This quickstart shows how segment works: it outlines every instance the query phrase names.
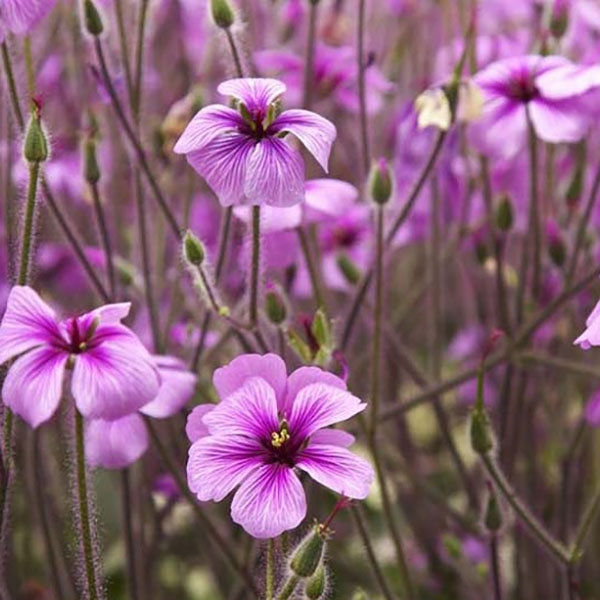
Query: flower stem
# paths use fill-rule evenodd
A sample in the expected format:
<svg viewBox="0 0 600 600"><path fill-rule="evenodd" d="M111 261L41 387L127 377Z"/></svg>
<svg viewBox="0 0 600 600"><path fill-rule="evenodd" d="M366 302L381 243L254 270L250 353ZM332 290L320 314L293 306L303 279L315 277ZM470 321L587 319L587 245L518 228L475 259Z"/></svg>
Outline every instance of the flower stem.
<svg viewBox="0 0 600 600"><path fill-rule="evenodd" d="M377 204L376 209L376 247L375 270L375 299L373 309L373 323L374 321L371 372L371 394L370 423L369 430L372 442L375 441L378 418L381 372L381 337L383 302L383 267L384 249L383 244L384 234L383 230L384 224L384 208L382 204Z"/></svg>
<svg viewBox="0 0 600 600"><path fill-rule="evenodd" d="M502 595L501 576L499 560L498 543L497 535L493 533L490 539L490 559L492 570L492 577L494 596L494 600L502 600Z"/></svg>
<svg viewBox="0 0 600 600"><path fill-rule="evenodd" d="M278 595L277 600L287 600L292 597L297 587L300 580L299 576L292 574L288 579L285 584L282 590Z"/></svg>
<svg viewBox="0 0 600 600"><path fill-rule="evenodd" d="M25 60L26 74L27 90L28 96L30 99L34 97L35 93L35 71L33 61L31 39L30 35L27 35L23 41L23 48Z"/></svg>
<svg viewBox="0 0 600 600"><path fill-rule="evenodd" d="M226 28L225 31L226 35L234 62L237 76L241 78L244 76L243 69L241 61L240 56L234 36L231 32L230 28Z"/></svg>
<svg viewBox="0 0 600 600"><path fill-rule="evenodd" d="M314 63L315 45L318 2L311 1L309 11L308 34L307 38L306 55L304 75L304 82L303 105L305 109L310 109L312 104L314 85Z"/></svg>
<svg viewBox="0 0 600 600"><path fill-rule="evenodd" d="M369 563L382 593L387 600L394 600L394 596L389 587L377 558L373 545L369 537L367 528L362 515L360 507L354 504L350 506L354 521L364 545Z"/></svg>
<svg viewBox="0 0 600 600"><path fill-rule="evenodd" d="M11 60L6 41L3 41L1 47L2 59L10 97L13 108L13 114L20 130L24 130L25 123L22 111L20 107L19 99Z"/></svg>
<svg viewBox="0 0 600 600"><path fill-rule="evenodd" d="M495 461L489 453L481 454L482 462L488 474L505 499L511 506L519 519L525 526L535 541L548 551L550 555L556 559L558 563L565 564L569 562L571 555L562 543L554 538L530 511L520 499L497 465ZM600 496L599 498L599 509L600 507Z"/></svg>
<svg viewBox="0 0 600 600"><path fill-rule="evenodd" d="M89 600L98 600L98 596L95 567L94 562L92 528L90 519L88 498L87 477L85 461L83 417L75 407L75 438L78 508L78 515L80 528L81 540L83 550L87 591L87 596Z"/></svg>
<svg viewBox="0 0 600 600"><path fill-rule="evenodd" d="M17 284L23 286L27 284L30 265L30 259L32 243L35 212L36 197L40 171L40 162L32 162L29 166L29 180L24 224L21 241L21 246L20 263L18 275Z"/></svg>
<svg viewBox="0 0 600 600"><path fill-rule="evenodd" d="M257 326L258 322L258 305L259 287L260 265L260 232L261 210L260 205L252 206L252 253L251 262L250 285L249 313L250 327L253 328Z"/></svg>
<svg viewBox="0 0 600 600"><path fill-rule="evenodd" d="M569 562L573 564L578 561L581 557L587 538L592 526L600 513L600 486L596 491L592 500L586 509L580 524L577 529L574 539L569 551Z"/></svg>
<svg viewBox="0 0 600 600"><path fill-rule="evenodd" d="M540 207L538 175L538 146L536 134L528 115L529 147L530 169L530 196L529 219L529 227L532 232L532 238L533 248L532 257L533 269L532 290L534 298L538 300L541 286L541 255L542 239L540 219Z"/></svg>
<svg viewBox="0 0 600 600"><path fill-rule="evenodd" d="M112 247L107 225L102 204L99 193L99 188L97 182L90 185L97 224L104 253L109 284L110 294L113 301L116 297L116 280L114 267Z"/></svg>
<svg viewBox="0 0 600 600"><path fill-rule="evenodd" d="M360 118L360 129L363 172L365 178L368 174L371 157L369 143L366 101L366 86L365 82L366 60L364 54L365 22L366 4L366 0L359 0L358 11L357 51L358 71L359 116Z"/></svg>
<svg viewBox="0 0 600 600"><path fill-rule="evenodd" d="M131 483L130 470L126 468L121 471L121 481L123 522L127 554L127 571L128 575L127 580L131 600L138 600L141 598L139 585L137 565L137 555L133 527L133 509L131 495Z"/></svg>
<svg viewBox="0 0 600 600"><path fill-rule="evenodd" d="M274 596L274 540L270 538L267 542L267 554L266 567L265 590L265 600L273 600Z"/></svg>
<svg viewBox="0 0 600 600"><path fill-rule="evenodd" d="M317 305L317 308L323 308L327 312L321 287L319 272L314 260L311 252L309 240L305 230L301 225L297 229L298 236L301 248L309 274L313 291Z"/></svg>

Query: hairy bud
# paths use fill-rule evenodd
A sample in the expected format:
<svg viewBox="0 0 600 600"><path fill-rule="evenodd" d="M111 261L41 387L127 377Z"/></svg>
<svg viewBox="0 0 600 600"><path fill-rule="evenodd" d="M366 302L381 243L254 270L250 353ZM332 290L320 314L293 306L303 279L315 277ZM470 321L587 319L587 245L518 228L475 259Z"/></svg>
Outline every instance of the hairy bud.
<svg viewBox="0 0 600 600"><path fill-rule="evenodd" d="M327 579L326 570L323 564L321 563L313 575L308 580L305 587L305 595L308 600L318 600L324 596L326 588Z"/></svg>
<svg viewBox="0 0 600 600"><path fill-rule="evenodd" d="M235 13L232 6L228 0L210 0L210 12L212 19L216 26L223 29L227 29L231 27L235 20Z"/></svg>
<svg viewBox="0 0 600 600"><path fill-rule="evenodd" d="M369 177L369 192L374 202L381 205L386 204L390 198L392 193L392 176L386 160L381 158L373 164L371 170Z"/></svg>
<svg viewBox="0 0 600 600"><path fill-rule="evenodd" d="M491 532L497 532L502 526L503 519L499 503L495 493L492 489L488 500L484 516L484 524L487 530Z"/></svg>
<svg viewBox="0 0 600 600"><path fill-rule="evenodd" d="M199 266L204 262L205 256L205 251L204 246L200 240L189 230L184 234L183 244L184 258L190 265Z"/></svg>
<svg viewBox="0 0 600 600"><path fill-rule="evenodd" d="M40 106L34 102L32 108L31 116L26 130L23 151L24 158L30 163L40 163L46 161L49 155L49 150L46 135L43 129L41 121L41 113Z"/></svg>
<svg viewBox="0 0 600 600"><path fill-rule="evenodd" d="M336 259L337 265L345 279L352 285L356 285L360 281L361 273L359 269L353 261L345 254L339 254Z"/></svg>
<svg viewBox="0 0 600 600"><path fill-rule="evenodd" d="M300 577L305 578L311 577L317 570L322 560L326 541L326 537L320 526L316 525L309 534L297 547L292 556L290 563L290 567L293 572Z"/></svg>
<svg viewBox="0 0 600 600"><path fill-rule="evenodd" d="M284 301L281 295L275 286L271 284L268 287L265 296L265 310L268 318L273 324L278 325L282 324L285 320L287 316L287 309Z"/></svg>

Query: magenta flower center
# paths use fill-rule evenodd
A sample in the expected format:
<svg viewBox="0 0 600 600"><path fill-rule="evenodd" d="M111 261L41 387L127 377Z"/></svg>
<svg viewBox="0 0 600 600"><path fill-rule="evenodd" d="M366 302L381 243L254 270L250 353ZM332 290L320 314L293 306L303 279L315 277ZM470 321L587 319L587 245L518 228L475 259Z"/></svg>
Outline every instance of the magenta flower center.
<svg viewBox="0 0 600 600"><path fill-rule="evenodd" d="M275 463L285 465L291 468L295 466L297 454L303 445L302 441L294 438L289 430L289 426L285 418L281 424L279 430L271 433L271 438L264 443L268 451L267 463L273 464Z"/></svg>
<svg viewBox="0 0 600 600"><path fill-rule="evenodd" d="M68 342L61 340L58 345L71 354L80 354L90 349L93 345L93 337L99 321L94 320L88 325L84 325L83 332L79 319L75 317L70 320L67 327L69 336Z"/></svg>
<svg viewBox="0 0 600 600"><path fill-rule="evenodd" d="M539 91L535 84L534 78L529 73L525 73L510 81L508 85L508 95L512 98L521 102L527 103L539 96Z"/></svg>

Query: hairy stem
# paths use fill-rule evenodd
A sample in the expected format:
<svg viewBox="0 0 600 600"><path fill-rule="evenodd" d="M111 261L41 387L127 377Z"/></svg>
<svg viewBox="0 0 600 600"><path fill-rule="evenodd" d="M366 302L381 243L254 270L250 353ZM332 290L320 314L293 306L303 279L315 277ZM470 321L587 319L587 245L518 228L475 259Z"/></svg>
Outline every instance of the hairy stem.
<svg viewBox="0 0 600 600"><path fill-rule="evenodd" d="M100 197L98 184L95 183L90 185L97 224L104 253L109 284L110 294L113 301L116 297L116 281L112 248L110 237L102 204Z"/></svg>
<svg viewBox="0 0 600 600"><path fill-rule="evenodd" d="M270 538L267 542L267 556L266 565L265 588L265 600L273 600L274 594L274 575L275 577L274 568L274 540Z"/></svg>

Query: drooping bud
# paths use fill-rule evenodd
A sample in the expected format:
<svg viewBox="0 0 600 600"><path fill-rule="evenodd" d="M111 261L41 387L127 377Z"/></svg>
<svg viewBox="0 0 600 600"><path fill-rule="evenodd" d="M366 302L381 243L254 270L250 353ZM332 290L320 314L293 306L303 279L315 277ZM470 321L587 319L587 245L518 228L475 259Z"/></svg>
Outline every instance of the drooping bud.
<svg viewBox="0 0 600 600"><path fill-rule="evenodd" d="M315 525L312 530L297 547L292 556L290 563L291 570L297 575L302 578L307 578L312 576L317 570L322 561L326 540L326 533L322 531L320 525Z"/></svg>
<svg viewBox="0 0 600 600"><path fill-rule="evenodd" d="M92 0L84 0L83 4L85 28L89 34L95 37L100 36L104 29L103 22L100 13Z"/></svg>
<svg viewBox="0 0 600 600"><path fill-rule="evenodd" d="M200 240L189 230L184 234L183 245L184 258L190 265L199 266L204 262L205 256L205 251L204 246Z"/></svg>
<svg viewBox="0 0 600 600"><path fill-rule="evenodd" d="M49 150L46 136L41 121L41 111L40 104L33 100L31 115L26 129L23 153L25 160L30 163L40 163L46 161L49 155Z"/></svg>
<svg viewBox="0 0 600 600"><path fill-rule="evenodd" d="M327 578L325 566L321 563L314 574L308 580L305 587L305 595L308 600L318 600L324 596L326 588Z"/></svg>
<svg viewBox="0 0 600 600"><path fill-rule="evenodd" d="M546 224L546 235L548 239L548 252L551 259L555 265L561 267L564 263L566 256L566 249L560 231L556 222L552 220L548 220Z"/></svg>
<svg viewBox="0 0 600 600"><path fill-rule="evenodd" d="M484 377L483 368L480 367L477 380L477 395L475 405L471 415L470 430L470 437L472 449L478 454L483 455L489 453L492 449L494 444L490 421L484 406L483 391L483 387Z"/></svg>
<svg viewBox="0 0 600 600"><path fill-rule="evenodd" d="M513 224L514 217L512 204L509 195L503 195L500 199L496 212L495 219L497 228L502 232L506 232L510 230Z"/></svg>
<svg viewBox="0 0 600 600"><path fill-rule="evenodd" d="M84 142L84 146L83 150L84 154L84 176L86 180L90 185L94 185L99 182L101 175L99 166L97 161L96 150L96 141L94 133L90 133Z"/></svg>
<svg viewBox="0 0 600 600"><path fill-rule="evenodd" d="M282 324L285 320L287 315L287 309L282 296L276 287L271 283L266 284L265 303L265 311L269 319L273 324L278 325Z"/></svg>
<svg viewBox="0 0 600 600"><path fill-rule="evenodd" d="M380 158L372 165L369 177L369 192L374 202L380 205L386 204L390 198L392 193L392 178L391 173L385 158Z"/></svg>
<svg viewBox="0 0 600 600"><path fill-rule="evenodd" d="M487 530L491 532L497 532L502 526L503 519L501 509L495 492L490 484L490 492L484 516L484 524Z"/></svg>
<svg viewBox="0 0 600 600"><path fill-rule="evenodd" d="M235 20L235 13L233 8L229 1L230 0L210 0L210 12L212 19L216 26L223 29L227 29L231 27Z"/></svg>
<svg viewBox="0 0 600 600"><path fill-rule="evenodd" d="M359 269L356 265L347 255L342 253L338 255L336 261L337 265L345 279L352 285L356 285L360 281L361 273Z"/></svg>

